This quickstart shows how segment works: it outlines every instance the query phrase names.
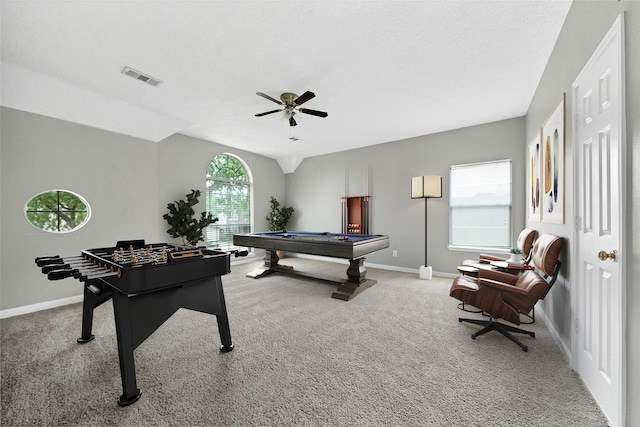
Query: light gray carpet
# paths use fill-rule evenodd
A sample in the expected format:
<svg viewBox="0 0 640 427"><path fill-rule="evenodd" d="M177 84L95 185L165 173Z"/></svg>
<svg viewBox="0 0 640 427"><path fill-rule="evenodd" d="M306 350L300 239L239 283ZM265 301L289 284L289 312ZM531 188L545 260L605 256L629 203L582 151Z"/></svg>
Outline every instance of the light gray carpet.
<svg viewBox="0 0 640 427"><path fill-rule="evenodd" d="M496 332L471 340L470 335L478 327L456 321L462 313L448 293L451 279L418 280L417 275L370 269L369 276L379 282L348 303L330 297L336 284L275 275L255 280L243 277L260 262L237 266L223 280L235 350L225 354L218 352L219 342L215 316L180 310L135 351L138 386L144 391L141 400L125 408L116 405L121 389L112 305L108 302L96 310L94 324L95 341L84 345L75 344L80 332L81 308L78 304L1 320L2 426L105 425L132 426L149 425L284 426L289 425L330 426L606 426L606 420L563 357L541 320L530 326L537 338L522 337L529 348L528 354ZM283 262L299 269L343 276L347 265L289 257ZM56 286L43 278L43 286Z"/></svg>

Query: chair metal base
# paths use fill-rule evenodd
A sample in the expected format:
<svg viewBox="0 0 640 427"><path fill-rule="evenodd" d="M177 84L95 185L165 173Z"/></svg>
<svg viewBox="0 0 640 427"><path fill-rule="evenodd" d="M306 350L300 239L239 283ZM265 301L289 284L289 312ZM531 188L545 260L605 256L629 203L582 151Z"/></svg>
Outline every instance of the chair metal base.
<svg viewBox="0 0 640 427"><path fill-rule="evenodd" d="M479 325L485 327L477 332L472 334L471 338L475 340L477 336L479 336L494 330L500 333L521 347L522 351L528 352L528 347L511 334L513 333L511 332L525 334L535 338L535 333L533 332L518 328L514 326L508 325L498 322L496 318L491 317L490 320L459 318L459 322L465 322Z"/></svg>

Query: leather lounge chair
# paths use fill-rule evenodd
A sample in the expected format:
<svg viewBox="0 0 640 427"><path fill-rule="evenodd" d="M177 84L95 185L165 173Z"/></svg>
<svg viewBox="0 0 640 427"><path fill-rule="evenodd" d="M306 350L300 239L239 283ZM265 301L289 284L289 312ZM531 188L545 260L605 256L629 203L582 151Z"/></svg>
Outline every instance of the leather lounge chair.
<svg viewBox="0 0 640 427"><path fill-rule="evenodd" d="M556 280L561 264L558 258L563 244L564 238L549 234L542 234L535 243L531 252L531 262L536 270L526 270L523 274L517 275L486 269L479 269L477 278L469 276L458 276L454 281L450 289L450 296L455 298L480 310L489 316L489 320L460 318L458 322L465 322L479 325L484 327L471 335L472 339L494 330L500 333L521 347L523 351L528 351L528 347L515 337L513 333L525 334L535 338L535 333L514 326L499 322L499 318L519 326L521 322L520 314L530 312L538 301L545 297Z"/></svg>

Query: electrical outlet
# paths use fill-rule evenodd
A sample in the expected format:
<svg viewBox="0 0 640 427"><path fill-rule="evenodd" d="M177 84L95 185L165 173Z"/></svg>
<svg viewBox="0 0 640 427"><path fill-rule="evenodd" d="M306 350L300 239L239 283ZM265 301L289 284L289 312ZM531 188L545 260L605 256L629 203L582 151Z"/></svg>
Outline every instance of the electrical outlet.
<svg viewBox="0 0 640 427"><path fill-rule="evenodd" d="M393 250L393 254L392 252L393 257L397 257L397 250Z"/></svg>

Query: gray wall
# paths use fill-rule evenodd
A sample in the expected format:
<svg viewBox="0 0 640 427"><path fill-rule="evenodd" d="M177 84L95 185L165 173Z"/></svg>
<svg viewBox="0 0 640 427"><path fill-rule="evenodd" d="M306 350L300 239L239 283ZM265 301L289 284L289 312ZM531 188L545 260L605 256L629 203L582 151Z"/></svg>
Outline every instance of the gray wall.
<svg viewBox="0 0 640 427"><path fill-rule="evenodd" d="M158 195L157 169L158 165L156 144L145 141L45 117L1 108L1 193L2 197L0 286L2 310L82 294L82 286L75 280L48 282L35 266L33 258L44 255L79 255L82 249L114 244L117 238L158 237L157 203ZM37 230L24 217L24 206L31 197L41 192L53 189L71 190L83 196L89 202L92 212L91 220L78 231L59 235ZM136 171L137 176L149 178L144 180L134 180L130 171Z"/></svg>
<svg viewBox="0 0 640 427"><path fill-rule="evenodd" d="M443 177L443 199L429 199L428 214L428 264L433 266L434 272L456 273L461 260L471 257L477 259L478 254L448 250L449 236L449 169L451 165L506 159L513 159L514 243L517 235L524 227L525 185L525 166L524 117L507 120L358 149L305 159L292 174L287 175L287 199L296 210L289 227L293 230L336 231L341 230L341 208L340 199L345 175L350 196L364 195L365 170L368 169L369 194L371 198L371 233L390 235L390 247L367 257L366 262L416 270L424 263L425 200L410 199L410 184L412 176L427 175L439 175ZM397 257L392 256L393 250L397 250Z"/></svg>
<svg viewBox="0 0 640 427"><path fill-rule="evenodd" d="M162 214L166 212L167 203L183 198L192 188L204 190L204 178L207 165L213 156L225 152L239 156L251 168L255 184L256 228L267 229L265 218L269 210L269 198L272 194L284 200L285 178L276 161L217 144L177 135L156 144L151 142L7 108L1 108L0 161L1 198L0 215L0 309L4 310L81 295L82 287L76 280L47 281L34 264L34 257L55 254L74 256L84 249L114 245L117 240L143 238L149 242L170 241ZM66 189L82 195L90 204L92 211L91 219L84 227L72 233L54 234L39 230L28 223L24 216L24 206L32 196L50 189Z"/></svg>
<svg viewBox="0 0 640 427"><path fill-rule="evenodd" d="M77 254L81 249L110 244L119 237L143 237L149 240L168 240L160 214L166 210L166 203L182 197L192 188L203 188L202 172L209 159L221 151L239 155L252 167L256 189L256 228L267 228L263 218L267 213L270 194L296 209L290 229L338 230L340 226L340 197L342 193L342 172L346 170L351 195L362 195L364 164L368 165L372 213L372 232L391 235L391 247L368 258L369 262L413 269L423 263L424 201L409 199L409 179L422 173L443 175L444 198L429 201L429 262L436 271L453 272L459 260L477 255L448 251L448 169L450 165L513 157L515 171L522 170L522 175L514 175L514 203L521 210L514 212L514 229L524 228L524 169L526 144L545 119L563 92L567 93L567 112L571 111L571 84L619 13L625 11L628 169L627 184L627 314L627 425L640 425L640 407L631 404L640 400L640 332L640 289L635 278L640 277L640 97L640 1L587 1L575 0L526 117L304 160L294 173L284 177L274 161L221 146L177 135L157 144L5 108L1 108L0 161L0 278L1 310L80 294L76 281L47 282L35 268L32 258L44 254ZM23 218L24 203L33 195L53 187L75 191L86 197L93 209L92 221L78 232L62 235L54 235L36 230ZM570 343L570 321L566 312L570 302L569 264L565 262L561 279L545 303L544 310L566 346ZM569 239L562 257L566 261L570 253L574 209L567 199L565 225L530 223L541 231L559 234ZM567 127L566 182L568 195L573 185L571 130ZM131 180L132 170L145 181ZM390 256L394 249L398 251L397 259Z"/></svg>
<svg viewBox="0 0 640 427"><path fill-rule="evenodd" d="M640 169L640 68L640 1L574 1L529 109L526 119L526 134L527 140L533 137L564 91L567 95L567 120L571 123L571 85L620 13L625 13L625 51L627 143L627 230L627 247L622 249L627 257L626 315L627 339L627 406L626 411L627 425L640 425L640 407L632 402L640 402L640 360L637 356L640 352L640 290L635 278L640 277ZM545 301L543 307L552 327L556 329L567 351L571 352L571 280L569 263L574 223L573 200L570 195L566 201L565 224L527 223L543 232L550 232L568 238L562 257L565 262L561 278ZM571 195L575 184L573 163L572 126L566 126L566 182L567 194Z"/></svg>

